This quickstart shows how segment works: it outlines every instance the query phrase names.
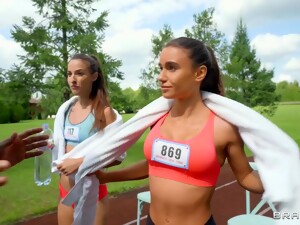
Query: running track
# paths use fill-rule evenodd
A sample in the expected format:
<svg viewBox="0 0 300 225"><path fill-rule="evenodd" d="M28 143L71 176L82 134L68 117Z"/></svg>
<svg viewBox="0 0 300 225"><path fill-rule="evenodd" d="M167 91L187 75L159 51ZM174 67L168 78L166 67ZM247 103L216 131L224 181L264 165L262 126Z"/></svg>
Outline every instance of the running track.
<svg viewBox="0 0 300 225"><path fill-rule="evenodd" d="M226 225L228 219L236 215L245 213L245 192L237 183L229 166L226 164L222 168L214 195L212 201L212 212L217 225ZM108 225L129 225L136 224L137 201L136 196L138 192L148 190L148 187L146 187L137 189L115 196L110 197L109 201L110 205L110 209ZM14 225L57 225L56 212L16 224ZM145 219L149 209L148 204L145 204L143 212L141 225L145 225ZM251 200L254 206L260 199L261 195L255 194L251 194ZM272 216L271 210L266 206L260 213L266 216Z"/></svg>

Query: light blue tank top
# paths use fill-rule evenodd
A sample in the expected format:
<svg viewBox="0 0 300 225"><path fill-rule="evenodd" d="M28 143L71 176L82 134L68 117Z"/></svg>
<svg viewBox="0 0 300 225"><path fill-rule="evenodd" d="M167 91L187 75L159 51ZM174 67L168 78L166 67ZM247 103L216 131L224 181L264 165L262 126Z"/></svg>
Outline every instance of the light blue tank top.
<svg viewBox="0 0 300 225"><path fill-rule="evenodd" d="M87 117L81 122L77 124L72 124L69 120L69 116L71 111L71 107L70 107L66 115L65 119L64 136L66 144L67 145L75 146L94 134L98 131L95 127L92 131L91 129L93 126L95 119L94 115L90 112Z"/></svg>

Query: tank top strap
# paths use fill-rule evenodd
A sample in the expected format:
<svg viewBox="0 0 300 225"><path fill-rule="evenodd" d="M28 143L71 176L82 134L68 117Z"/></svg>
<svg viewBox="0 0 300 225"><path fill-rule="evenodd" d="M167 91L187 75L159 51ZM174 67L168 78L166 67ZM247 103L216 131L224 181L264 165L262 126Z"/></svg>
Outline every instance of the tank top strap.
<svg viewBox="0 0 300 225"><path fill-rule="evenodd" d="M72 103L72 105L71 103L65 113L65 124L70 124L69 118L72 108L73 107L75 103Z"/></svg>
<svg viewBox="0 0 300 225"><path fill-rule="evenodd" d="M164 121L167 116L168 116L169 112L168 112L165 114L161 117L159 117L161 118L157 120L156 123L153 124L150 128L151 130L155 130L159 128L160 128L161 125Z"/></svg>
<svg viewBox="0 0 300 225"><path fill-rule="evenodd" d="M213 135L214 131L214 123L216 114L212 111L210 111L210 114L205 126L203 130L206 130L208 135L209 133L211 137L215 136Z"/></svg>
<svg viewBox="0 0 300 225"><path fill-rule="evenodd" d="M210 115L208 120L209 122L212 121L213 122L216 115L213 111L210 111Z"/></svg>

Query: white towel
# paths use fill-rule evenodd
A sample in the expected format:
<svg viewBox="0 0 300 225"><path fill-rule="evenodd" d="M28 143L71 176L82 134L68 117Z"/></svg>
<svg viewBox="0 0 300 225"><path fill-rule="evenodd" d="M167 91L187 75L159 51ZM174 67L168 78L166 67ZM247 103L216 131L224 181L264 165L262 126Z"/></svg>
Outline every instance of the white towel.
<svg viewBox="0 0 300 225"><path fill-rule="evenodd" d="M85 147L91 142L100 138L104 133L114 129L119 126L123 124L123 120L121 115L117 111L113 109L116 115L116 120L110 124L102 130L94 134L93 135L77 145L73 150L65 154L64 126L65 116L71 104L73 104L79 97L75 96L70 99L61 105L56 115L54 126L54 132L53 136L54 144L55 145L52 151L52 162L53 160L52 168L52 172L57 172L56 166L61 163L64 159L69 158L78 158L83 157L89 153L87 152L96 150L101 151L101 143L97 146L95 146L95 149L87 148ZM117 158L118 161L123 161L126 156L126 152Z"/></svg>
<svg viewBox="0 0 300 225"><path fill-rule="evenodd" d="M219 116L238 127L240 135L245 143L253 153L263 185L265 189L264 198L271 202L279 202L282 210L286 212L299 212L300 206L300 164L299 149L296 143L287 135L271 122L253 110L237 102L221 96L207 92L202 92L202 96L206 105ZM80 151L87 153L81 166L80 166L75 178L76 184L62 202L69 205L75 202L77 203L74 214L75 219L73 225L93 224L93 218L87 217L85 213L96 210L96 200L88 199L83 194L84 177L88 174L102 168L118 157L137 141L144 131L153 124L171 108L173 101L161 97L146 106L127 122L118 127L109 130L100 137L90 141L84 145ZM90 208L83 211L81 206L87 201L93 204L89 204ZM288 225L299 225L299 220L289 220ZM287 220L278 220L275 224L280 225L287 224ZM89 187L85 186L86 190L96 188L91 184ZM101 149L95 151L96 147L101 145ZM88 151L88 149L94 149L94 151Z"/></svg>

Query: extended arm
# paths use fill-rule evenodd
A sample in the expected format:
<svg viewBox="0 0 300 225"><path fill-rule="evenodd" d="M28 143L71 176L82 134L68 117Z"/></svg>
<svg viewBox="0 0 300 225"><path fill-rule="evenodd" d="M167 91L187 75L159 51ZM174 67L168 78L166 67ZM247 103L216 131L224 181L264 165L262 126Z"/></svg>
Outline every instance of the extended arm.
<svg viewBox="0 0 300 225"><path fill-rule="evenodd" d="M229 144L227 146L226 152L228 161L240 185L244 188L252 192L259 193L263 193L264 191L263 185L257 172L252 170L252 169L249 164L248 160L243 148L244 146L243 142L236 128L232 126Z"/></svg>
<svg viewBox="0 0 300 225"><path fill-rule="evenodd" d="M126 181L144 179L148 177L148 162L145 160L143 160L139 162L125 168L119 170L111 171L105 171L107 172L102 171L98 171L95 173L97 177L101 183L106 183L113 182Z"/></svg>
<svg viewBox="0 0 300 225"><path fill-rule="evenodd" d="M79 157L81 158L68 158L64 159L61 163L57 165L57 169L61 172L66 176L68 176L77 171L84 159L84 157ZM113 111L110 107L106 107L104 110L104 116L105 126L107 126L115 121L116 117L115 113ZM113 162L106 166L104 167L106 168L117 165L118 165L123 161L117 160L113 161ZM123 159L125 158L124 156Z"/></svg>

